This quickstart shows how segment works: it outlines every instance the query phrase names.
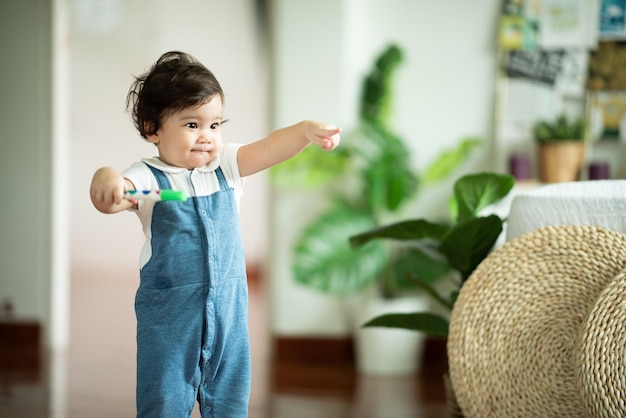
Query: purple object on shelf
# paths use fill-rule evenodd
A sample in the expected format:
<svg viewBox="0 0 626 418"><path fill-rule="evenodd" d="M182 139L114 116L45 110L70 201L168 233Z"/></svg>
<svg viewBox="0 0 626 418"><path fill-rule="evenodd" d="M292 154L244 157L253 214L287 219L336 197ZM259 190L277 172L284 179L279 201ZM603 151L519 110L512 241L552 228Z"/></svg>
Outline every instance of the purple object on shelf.
<svg viewBox="0 0 626 418"><path fill-rule="evenodd" d="M604 180L610 178L609 166L607 162L596 161L589 164L588 171L588 176L589 180Z"/></svg>
<svg viewBox="0 0 626 418"><path fill-rule="evenodd" d="M531 178L531 167L530 160L528 156L523 154L513 154L509 160L509 172L515 179L520 180L526 180Z"/></svg>

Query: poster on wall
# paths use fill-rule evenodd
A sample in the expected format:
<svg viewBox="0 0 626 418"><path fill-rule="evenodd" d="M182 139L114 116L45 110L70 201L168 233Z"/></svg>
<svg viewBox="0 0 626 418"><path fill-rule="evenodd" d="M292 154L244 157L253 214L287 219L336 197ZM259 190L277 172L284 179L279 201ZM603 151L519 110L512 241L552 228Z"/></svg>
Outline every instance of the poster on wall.
<svg viewBox="0 0 626 418"><path fill-rule="evenodd" d="M518 50L547 49L586 49L595 48L599 39L600 1L608 2L612 0L504 0L499 22L499 45L505 51ZM616 10L622 10L626 0L613 0L621 4L611 9L615 15Z"/></svg>
<svg viewBox="0 0 626 418"><path fill-rule="evenodd" d="M599 5L597 0L541 0L540 17L539 46L544 49L576 49L593 48L597 45L598 35Z"/></svg>
<svg viewBox="0 0 626 418"><path fill-rule="evenodd" d="M540 82L549 85L553 85L562 68L562 63L564 54L564 50L545 51L546 50L535 50L521 51L510 51L505 70L509 77L515 77Z"/></svg>
<svg viewBox="0 0 626 418"><path fill-rule="evenodd" d="M602 0L600 10L599 29L601 39L626 39L626 0Z"/></svg>
<svg viewBox="0 0 626 418"><path fill-rule="evenodd" d="M539 28L539 8L540 0L504 0L499 23L499 43L501 48L505 50L522 50L535 49L537 46L537 36Z"/></svg>
<svg viewBox="0 0 626 418"><path fill-rule="evenodd" d="M626 90L626 41L605 40L600 42L598 48L590 54L587 66L588 68L587 89L592 90Z"/></svg>
<svg viewBox="0 0 626 418"><path fill-rule="evenodd" d="M591 112L591 125L592 135L594 140L626 140L626 93L619 91L605 91L596 93L593 97L590 104Z"/></svg>

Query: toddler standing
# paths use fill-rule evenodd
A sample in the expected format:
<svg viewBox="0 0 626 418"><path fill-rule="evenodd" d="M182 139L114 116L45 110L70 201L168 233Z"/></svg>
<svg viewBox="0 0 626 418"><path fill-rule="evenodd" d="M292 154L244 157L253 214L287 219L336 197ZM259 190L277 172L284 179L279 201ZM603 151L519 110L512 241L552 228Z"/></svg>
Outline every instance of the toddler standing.
<svg viewBox="0 0 626 418"><path fill-rule="evenodd" d="M99 168L93 176L90 193L94 206L103 213L116 213L126 210L135 210L142 224L146 240L140 256L140 282L135 301L137 321L137 417L189 417L197 399L203 417L247 417L251 373L247 313L247 283L238 209L244 178L293 157L311 143L330 151L340 143L340 128L311 120L274 131L265 138L248 144L222 144L221 129L224 94L217 79L207 68L190 55L174 51L163 54L148 72L135 79L127 97L127 106L131 109L135 125L141 136L157 146L158 156L137 162L121 173L110 167ZM186 201L163 201L127 200L123 198L125 190L173 189L185 191L191 197Z"/></svg>

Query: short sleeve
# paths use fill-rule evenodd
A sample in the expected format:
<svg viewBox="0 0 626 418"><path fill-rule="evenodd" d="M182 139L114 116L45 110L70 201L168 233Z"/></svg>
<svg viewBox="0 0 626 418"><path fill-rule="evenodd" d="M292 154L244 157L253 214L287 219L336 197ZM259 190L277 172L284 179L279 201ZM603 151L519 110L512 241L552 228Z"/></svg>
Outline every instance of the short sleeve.
<svg viewBox="0 0 626 418"><path fill-rule="evenodd" d="M158 185L156 179L146 164L142 162L136 162L127 169L123 171L122 176L132 182L137 190L148 190L157 189Z"/></svg>

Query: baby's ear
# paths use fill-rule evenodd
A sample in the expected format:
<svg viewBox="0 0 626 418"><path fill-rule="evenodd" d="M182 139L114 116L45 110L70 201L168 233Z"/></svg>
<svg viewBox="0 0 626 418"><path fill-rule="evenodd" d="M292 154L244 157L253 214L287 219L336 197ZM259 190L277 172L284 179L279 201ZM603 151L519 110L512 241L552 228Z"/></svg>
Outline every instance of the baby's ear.
<svg viewBox="0 0 626 418"><path fill-rule="evenodd" d="M157 134L153 134L155 135L148 135L147 138L148 141L153 143L155 146L158 145L159 141L159 138Z"/></svg>
<svg viewBox="0 0 626 418"><path fill-rule="evenodd" d="M155 145L158 144L159 140L158 135L153 123L148 121L147 121L143 123L144 131L147 140L155 144Z"/></svg>

